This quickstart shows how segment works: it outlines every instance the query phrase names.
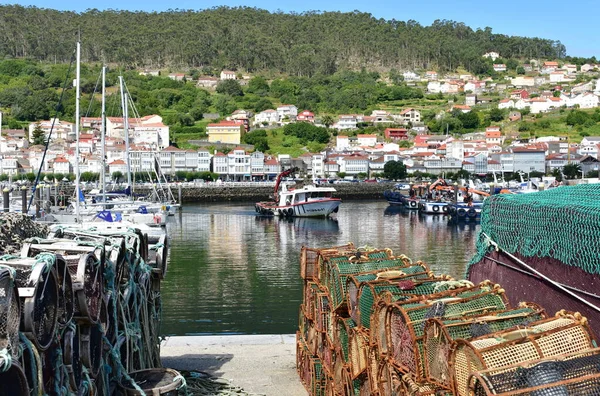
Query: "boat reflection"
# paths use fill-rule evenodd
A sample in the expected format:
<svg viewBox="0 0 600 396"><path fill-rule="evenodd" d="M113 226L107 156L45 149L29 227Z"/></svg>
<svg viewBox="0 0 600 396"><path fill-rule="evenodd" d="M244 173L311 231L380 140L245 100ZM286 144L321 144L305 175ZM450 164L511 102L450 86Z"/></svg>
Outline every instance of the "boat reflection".
<svg viewBox="0 0 600 396"><path fill-rule="evenodd" d="M255 218L257 223L267 226L273 226L280 225L281 228L287 227L291 227L297 231L305 231L315 233L323 233L330 234L339 232L339 226L337 218L314 218L292 217L282 217L256 216Z"/></svg>
<svg viewBox="0 0 600 396"><path fill-rule="evenodd" d="M395 206L390 205L385 208L384 212L384 216L393 216L400 215L406 217L412 212L417 212L406 209L404 206L398 205L393 205Z"/></svg>

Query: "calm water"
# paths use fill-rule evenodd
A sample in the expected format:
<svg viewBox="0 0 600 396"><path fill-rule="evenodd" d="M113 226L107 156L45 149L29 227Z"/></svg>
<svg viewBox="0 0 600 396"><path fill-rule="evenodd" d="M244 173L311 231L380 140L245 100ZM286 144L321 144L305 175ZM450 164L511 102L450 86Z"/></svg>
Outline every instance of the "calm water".
<svg viewBox="0 0 600 396"><path fill-rule="evenodd" d="M471 225L449 226L444 218L418 214L389 207L385 201L367 202L343 202L335 219L304 219L282 220L257 216L252 203L187 205L180 214L169 219L168 229L171 239L170 260L167 277L163 283L163 333L170 335L229 334L266 334L293 333L297 327L302 284L299 272L300 246L323 247L353 242L358 246L390 247L396 255L403 253L415 260L424 260L437 273L443 273L458 277L464 277L466 265L475 252L474 243L479 226Z"/></svg>

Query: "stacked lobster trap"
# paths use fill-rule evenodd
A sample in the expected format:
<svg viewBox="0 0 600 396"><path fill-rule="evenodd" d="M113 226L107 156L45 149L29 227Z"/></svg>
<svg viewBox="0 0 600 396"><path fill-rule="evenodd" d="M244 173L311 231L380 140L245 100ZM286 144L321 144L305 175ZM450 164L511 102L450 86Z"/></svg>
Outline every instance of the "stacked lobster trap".
<svg viewBox="0 0 600 396"><path fill-rule="evenodd" d="M19 243L18 250L0 257L0 384L10 384L9 388L0 390L1 395L39 395L43 394L70 395L111 395L122 391L124 384L131 384L130 374L143 370L160 367L160 281L165 275L168 250L166 234L152 240L138 229L99 226L91 228L74 227L55 227L43 237L28 238Z"/></svg>
<svg viewBox="0 0 600 396"><path fill-rule="evenodd" d="M600 395L600 350L586 319L578 313L562 311L551 317L542 307L532 302L524 302L512 307L501 286L488 281L477 284L443 275L435 275L425 263L413 261L404 255L396 256L388 249L359 248L350 244L323 249L301 248L301 274L304 284L297 336L297 368L301 381L311 395L327 396L400 395L522 395L548 396L575 394ZM581 389L588 393L575 393Z"/></svg>

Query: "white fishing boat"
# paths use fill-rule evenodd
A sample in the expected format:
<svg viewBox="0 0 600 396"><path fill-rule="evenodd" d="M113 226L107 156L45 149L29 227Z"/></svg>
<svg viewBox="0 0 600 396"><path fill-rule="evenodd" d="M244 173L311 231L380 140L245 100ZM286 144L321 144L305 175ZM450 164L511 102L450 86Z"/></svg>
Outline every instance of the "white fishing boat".
<svg viewBox="0 0 600 396"><path fill-rule="evenodd" d="M281 185L281 191L279 189L281 178L293 173L295 169L290 169L279 174L275 186L275 201L259 202L255 206L256 212L262 215L288 217L327 217L337 212L342 199L332 197L336 191L334 187L322 187L313 185L309 185L298 188L290 188L285 184Z"/></svg>

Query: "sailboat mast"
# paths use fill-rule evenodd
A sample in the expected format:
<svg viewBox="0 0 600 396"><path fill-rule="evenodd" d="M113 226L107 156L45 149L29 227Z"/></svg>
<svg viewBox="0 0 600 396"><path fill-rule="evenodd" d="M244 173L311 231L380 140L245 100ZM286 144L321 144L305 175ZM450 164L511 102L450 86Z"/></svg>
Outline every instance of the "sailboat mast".
<svg viewBox="0 0 600 396"><path fill-rule="evenodd" d="M127 95L124 89L123 77L119 76L120 87L121 93L121 99L123 112L124 130L126 150L125 154L126 156L127 176L127 180L129 188L132 189L132 184L130 168L129 142L129 134L128 111L128 106Z"/></svg>
<svg viewBox="0 0 600 396"><path fill-rule="evenodd" d="M101 177L102 197L102 202L106 202L106 163L105 146L106 124L106 110L105 106L106 92L106 66L103 66L102 71L102 96L101 119L102 124L101 129Z"/></svg>
<svg viewBox="0 0 600 396"><path fill-rule="evenodd" d="M80 41L77 42L76 59L76 98L75 121L76 152L75 153L75 179L76 183L75 194L75 214L77 219L79 219L80 213L80 174L79 166L80 148L79 144L80 130Z"/></svg>

